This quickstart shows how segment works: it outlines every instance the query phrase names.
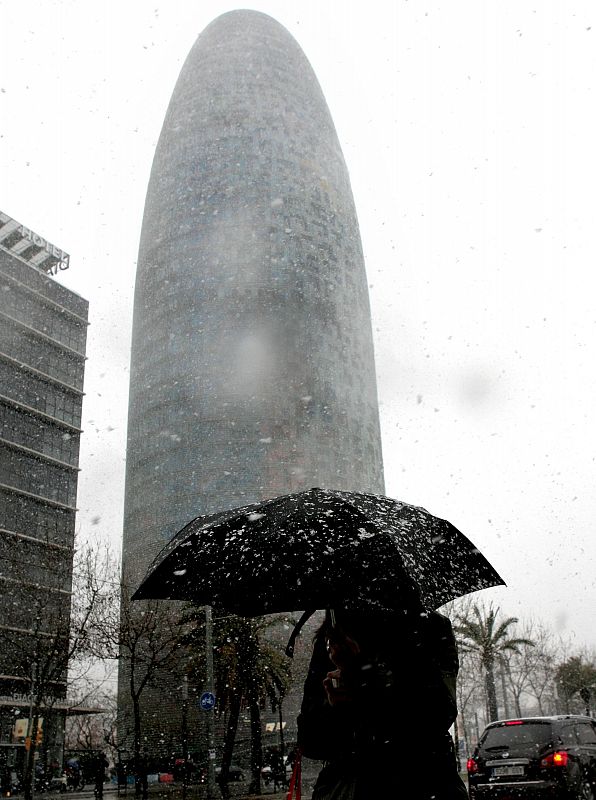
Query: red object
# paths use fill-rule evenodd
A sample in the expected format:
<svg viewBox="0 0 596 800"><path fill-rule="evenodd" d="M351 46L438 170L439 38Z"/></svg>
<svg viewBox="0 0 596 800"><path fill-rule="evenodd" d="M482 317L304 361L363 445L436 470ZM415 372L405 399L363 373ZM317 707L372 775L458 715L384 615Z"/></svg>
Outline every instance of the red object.
<svg viewBox="0 0 596 800"><path fill-rule="evenodd" d="M476 762L473 758L469 758L467 761L467 770L469 774L472 774L477 772L478 770L478 766Z"/></svg>
<svg viewBox="0 0 596 800"><path fill-rule="evenodd" d="M504 723L504 725L508 726L515 725L521 725L525 723L521 720L512 720Z"/></svg>
<svg viewBox="0 0 596 800"><path fill-rule="evenodd" d="M562 767L567 766L569 759L568 753L565 751L555 751L554 753L550 754L541 760L541 767Z"/></svg>
<svg viewBox="0 0 596 800"><path fill-rule="evenodd" d="M296 753L293 770L288 791L287 800L301 800L301 762L302 754L299 748Z"/></svg>
<svg viewBox="0 0 596 800"><path fill-rule="evenodd" d="M173 774L169 773L160 773L159 776L159 782L162 783L168 783L173 782Z"/></svg>

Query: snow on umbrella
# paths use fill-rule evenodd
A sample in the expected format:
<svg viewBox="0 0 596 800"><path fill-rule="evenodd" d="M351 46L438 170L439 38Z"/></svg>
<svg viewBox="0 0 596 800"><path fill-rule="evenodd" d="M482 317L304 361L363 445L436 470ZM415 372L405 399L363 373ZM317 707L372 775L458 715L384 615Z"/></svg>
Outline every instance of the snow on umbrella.
<svg viewBox="0 0 596 800"><path fill-rule="evenodd" d="M244 616L361 604L390 608L419 603L431 610L463 594L505 583L477 548L456 527L421 508L383 496L313 488L307 491L198 518L177 533L156 558L132 599L154 598L188 600L197 603L215 605Z"/></svg>

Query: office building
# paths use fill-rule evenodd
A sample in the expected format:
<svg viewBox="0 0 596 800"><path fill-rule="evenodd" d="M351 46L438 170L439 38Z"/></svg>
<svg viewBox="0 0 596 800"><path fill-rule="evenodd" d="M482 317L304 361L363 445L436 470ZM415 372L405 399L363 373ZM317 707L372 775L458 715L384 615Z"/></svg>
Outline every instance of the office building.
<svg viewBox="0 0 596 800"><path fill-rule="evenodd" d="M23 761L23 719L28 718L30 698L44 679L44 670L52 670L44 685L47 696L42 705L44 748L49 759L60 756L64 715L66 708L66 666L54 668L50 648L57 642L61 653L67 646L70 615L72 569L88 307L88 302L59 283L55 276L69 266L69 255L4 213L0 214L0 757L6 763Z"/></svg>

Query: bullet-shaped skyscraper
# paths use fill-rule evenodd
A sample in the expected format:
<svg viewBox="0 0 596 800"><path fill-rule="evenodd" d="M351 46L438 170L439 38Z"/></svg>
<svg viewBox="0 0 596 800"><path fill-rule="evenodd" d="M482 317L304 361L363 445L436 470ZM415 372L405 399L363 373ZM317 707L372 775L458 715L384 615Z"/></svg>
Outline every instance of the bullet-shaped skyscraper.
<svg viewBox="0 0 596 800"><path fill-rule="evenodd" d="M367 284L356 214L348 174L331 117L315 74L294 38L272 18L254 11L233 11L218 18L202 32L186 60L170 102L155 155L146 200L136 280L129 408L123 564L128 579L140 579L149 563L170 536L195 516L313 486L377 492L384 490L374 359Z"/></svg>

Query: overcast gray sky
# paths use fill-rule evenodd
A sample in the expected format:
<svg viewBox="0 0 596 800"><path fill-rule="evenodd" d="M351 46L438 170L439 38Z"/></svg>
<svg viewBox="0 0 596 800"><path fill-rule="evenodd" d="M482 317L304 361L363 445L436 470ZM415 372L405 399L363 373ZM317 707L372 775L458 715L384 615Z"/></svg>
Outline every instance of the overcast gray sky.
<svg viewBox="0 0 596 800"><path fill-rule="evenodd" d="M372 3L271 0L250 6L272 15L294 35L314 67L331 110L348 165L360 221L372 302L387 492L451 520L479 546L506 579L509 587L482 593L516 615L535 615L582 643L596 645L596 535L596 445L595 156L596 13L593 2L454 0L449 3L392 0ZM57 279L91 301L79 492L79 525L84 536L104 535L119 549L121 539L129 349L134 275L145 193L155 145L178 73L197 35L214 17L237 6L218 0L126 0L83 3L73 0L2 0L0 8L4 36L0 58L0 208L71 254L71 268Z"/></svg>

